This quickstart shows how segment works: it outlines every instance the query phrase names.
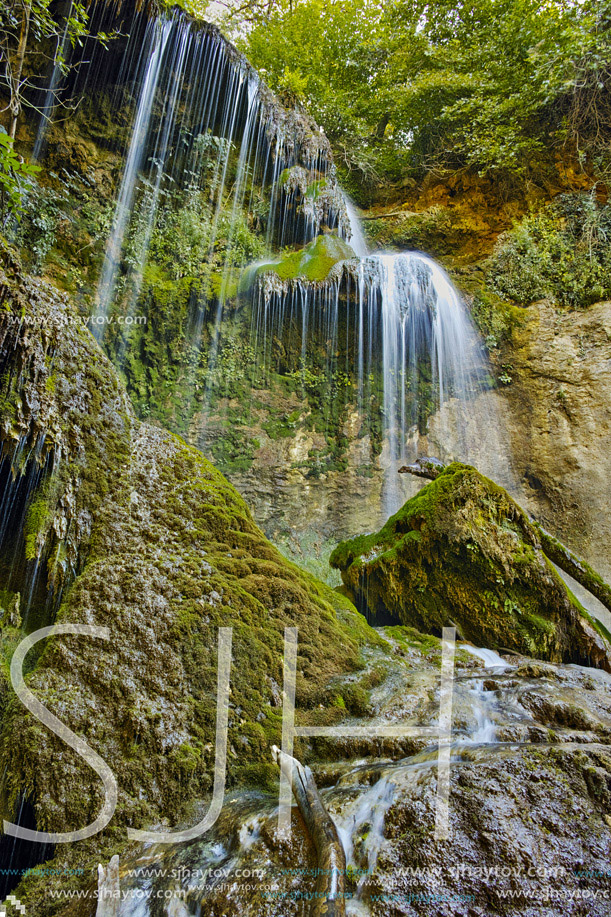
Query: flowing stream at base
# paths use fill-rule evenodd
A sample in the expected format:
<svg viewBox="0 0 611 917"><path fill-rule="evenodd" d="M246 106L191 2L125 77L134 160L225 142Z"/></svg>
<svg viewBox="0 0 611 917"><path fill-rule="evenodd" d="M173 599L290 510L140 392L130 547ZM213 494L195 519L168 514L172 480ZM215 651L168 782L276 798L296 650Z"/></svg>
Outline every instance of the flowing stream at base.
<svg viewBox="0 0 611 917"><path fill-rule="evenodd" d="M213 913L261 917L285 913L269 903L281 895L292 897L289 913L307 917L309 904L303 890L312 875L300 847L288 848L281 854L274 839L277 815L276 800L268 794L244 791L228 795L218 824L199 841L181 848L150 846L123 866L122 890L125 895L119 917L156 917L157 913L180 917L201 917ZM591 691L591 677L608 685L611 679L604 671L560 665L546 686L523 659L508 661L491 650L459 644L454 692L454 708L451 758L453 770L514 756L519 748L547 741L533 734L540 729L528 697L541 691L549 698L571 700L571 678L584 676ZM387 824L390 809L408 799L420 799L435 791L438 747L423 739L420 750L394 761L387 754L366 756L348 753L344 744L334 760L314 766L324 803L335 823L345 850L351 895L346 902L346 917L370 917L368 886L382 852L389 847ZM388 679L371 693L375 715L368 723L384 723L401 718L408 675L411 694L420 698L427 722L433 721L440 670L428 663L426 670L391 668ZM164 895L166 903L163 911L150 904ZM239 887L250 881L253 893L239 893ZM267 899L255 891L262 886L271 890ZM394 639L387 630L380 630L393 647ZM557 744L563 743L562 729L558 729ZM567 733L566 742L577 741ZM375 665L375 653L369 661Z"/></svg>

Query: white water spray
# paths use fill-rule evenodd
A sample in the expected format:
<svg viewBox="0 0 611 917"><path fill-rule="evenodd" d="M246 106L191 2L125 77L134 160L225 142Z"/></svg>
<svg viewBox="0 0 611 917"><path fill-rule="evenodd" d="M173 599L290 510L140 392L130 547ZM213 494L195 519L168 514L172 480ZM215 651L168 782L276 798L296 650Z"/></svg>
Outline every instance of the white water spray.
<svg viewBox="0 0 611 917"><path fill-rule="evenodd" d="M156 19L152 26L154 31L152 52L148 61L139 98L135 120L116 206L112 232L107 244L105 258L97 294L99 323L94 324L98 331L98 336L102 337L105 320L114 296L119 263L125 235L131 215L136 185L136 177L142 165L146 139L151 118L152 110L164 54L173 23L168 19Z"/></svg>
<svg viewBox="0 0 611 917"><path fill-rule="evenodd" d="M367 258L370 252L363 232L359 218L354 205L350 199L345 196L345 204L351 233L350 244L357 256L362 259Z"/></svg>

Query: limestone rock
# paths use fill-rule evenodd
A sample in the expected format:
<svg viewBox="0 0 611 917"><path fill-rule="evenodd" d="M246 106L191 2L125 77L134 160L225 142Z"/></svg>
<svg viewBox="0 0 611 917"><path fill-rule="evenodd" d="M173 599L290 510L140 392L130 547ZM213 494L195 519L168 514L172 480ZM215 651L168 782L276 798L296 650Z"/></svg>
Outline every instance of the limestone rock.
<svg viewBox="0 0 611 917"><path fill-rule="evenodd" d="M402 507L378 533L342 543L331 555L331 564L341 570L344 583L356 597L359 604L373 615L388 615L425 632L439 634L442 627L455 622L463 636L477 645L510 650L553 661L569 661L595 665L611 671L611 646L601 626L596 626L569 591L542 550L538 532L509 494L470 466L454 463Z"/></svg>
<svg viewBox="0 0 611 917"><path fill-rule="evenodd" d="M420 457L412 464L403 466L399 468L398 473L403 474L405 473L431 480L435 479L442 473L445 468L445 464L438 459L433 457Z"/></svg>
<svg viewBox="0 0 611 917"><path fill-rule="evenodd" d="M609 547L611 540L611 517L608 511L611 474L611 398L611 303L599 303L580 311L561 311L550 303L539 302L522 311L522 321L514 327L510 347L504 359L512 365L512 384L503 388L501 395L510 406L504 417L511 439L513 465L522 483L525 504L541 523L608 578L611 574Z"/></svg>
<svg viewBox="0 0 611 917"><path fill-rule="evenodd" d="M0 288L6 310L0 318L4 377L9 393L0 410L3 451L15 472L1 478L7 504L16 505L13 538L0 543L0 572L12 571L11 593L21 592L24 619L28 612L25 587L32 565L39 566L42 598L35 608L39 626L49 625L58 613L63 621L108 626L109 642L73 637L50 639L28 678L35 696L112 766L120 788L109 855L121 849L117 838L126 825L143 826L190 817L188 801L206 797L213 777L218 628L234 627L229 746L241 751L230 757L228 779L262 784L274 774L268 748L280 739L281 717L268 715L274 692L266 676L281 684L284 626L299 627L297 704L332 722L338 712L323 692L332 675L358 667L359 616L344 598L288 562L258 529L240 495L200 453L169 432L138 422L113 369L68 303L41 282L21 277L6 269ZM97 775L13 698L0 712L0 814L13 821L19 801L27 793L39 830L65 831L93 820L102 803ZM67 854L89 868L97 865L104 836L88 847L71 846ZM37 546L30 559L22 557L31 533ZM17 501L24 483L32 483L25 499ZM31 885L28 901L35 901L41 889ZM323 696L327 712L317 709ZM67 525L52 524L61 515ZM61 597L59 612L53 587Z"/></svg>

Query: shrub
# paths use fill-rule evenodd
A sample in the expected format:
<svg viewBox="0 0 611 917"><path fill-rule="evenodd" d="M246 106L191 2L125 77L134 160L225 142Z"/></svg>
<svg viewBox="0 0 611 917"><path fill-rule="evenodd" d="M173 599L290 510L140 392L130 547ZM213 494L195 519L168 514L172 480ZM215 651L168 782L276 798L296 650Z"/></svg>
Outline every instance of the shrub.
<svg viewBox="0 0 611 917"><path fill-rule="evenodd" d="M31 186L34 176L41 169L37 165L27 162L15 152L13 141L1 127L0 129L0 217L3 227L7 224L11 217L17 216L21 213L28 190Z"/></svg>
<svg viewBox="0 0 611 917"><path fill-rule="evenodd" d="M598 205L593 193L561 194L551 205L540 211L529 214L500 239L493 258L489 279L494 290L503 296L525 305L541 299L547 299L571 308L584 308L611 295L611 205Z"/></svg>

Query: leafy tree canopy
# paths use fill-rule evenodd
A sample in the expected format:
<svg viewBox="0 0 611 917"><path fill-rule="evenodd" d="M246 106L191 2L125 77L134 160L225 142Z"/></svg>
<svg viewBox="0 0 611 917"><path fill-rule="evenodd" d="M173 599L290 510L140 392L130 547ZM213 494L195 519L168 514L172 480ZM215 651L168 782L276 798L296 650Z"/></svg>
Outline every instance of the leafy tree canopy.
<svg viewBox="0 0 611 917"><path fill-rule="evenodd" d="M273 88L293 101L303 102L323 125L335 147L337 158L359 182L392 181L409 171L416 174L433 169L470 167L482 172L493 171L520 181L541 171L550 160L550 150L564 146L592 170L604 175L611 167L611 0L436 0L435 4L417 0L279 0L267 3L251 0L230 8L242 48Z"/></svg>

